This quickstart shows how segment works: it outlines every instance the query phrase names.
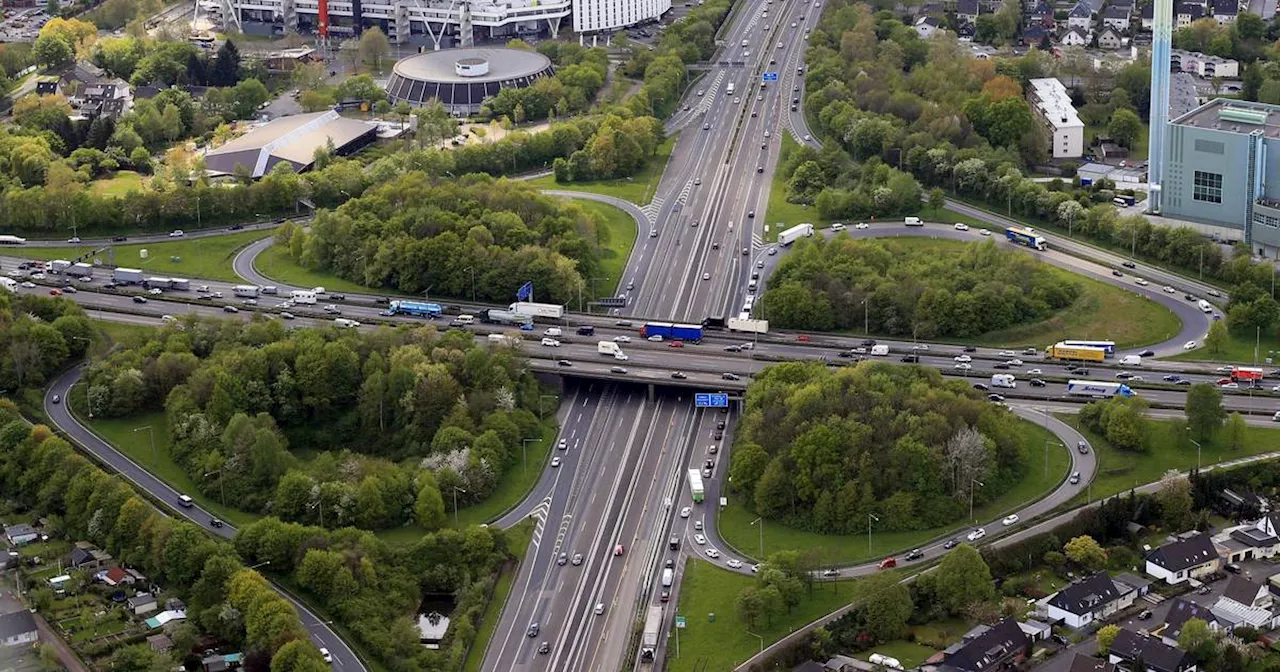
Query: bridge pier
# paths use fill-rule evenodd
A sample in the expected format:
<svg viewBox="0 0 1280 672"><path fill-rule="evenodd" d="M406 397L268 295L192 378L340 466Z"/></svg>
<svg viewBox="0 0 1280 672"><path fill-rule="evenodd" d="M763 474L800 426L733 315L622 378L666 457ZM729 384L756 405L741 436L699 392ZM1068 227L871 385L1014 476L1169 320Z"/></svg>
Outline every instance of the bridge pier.
<svg viewBox="0 0 1280 672"><path fill-rule="evenodd" d="M647 384L647 398L650 403L656 401L656 386L652 383Z"/></svg>

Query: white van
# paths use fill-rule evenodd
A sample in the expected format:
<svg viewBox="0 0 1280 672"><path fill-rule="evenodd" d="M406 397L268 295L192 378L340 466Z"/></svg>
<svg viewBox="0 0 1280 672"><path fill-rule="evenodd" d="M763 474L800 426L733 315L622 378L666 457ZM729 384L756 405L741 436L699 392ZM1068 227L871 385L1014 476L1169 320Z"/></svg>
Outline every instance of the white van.
<svg viewBox="0 0 1280 672"><path fill-rule="evenodd" d="M754 293L757 289L757 280L753 280L755 279L749 281L748 287L748 291Z"/></svg>
<svg viewBox="0 0 1280 672"><path fill-rule="evenodd" d="M673 581L673 569L669 568L664 568L662 576L662 586L665 588L671 588Z"/></svg>
<svg viewBox="0 0 1280 672"><path fill-rule="evenodd" d="M1119 360L1119 365L1126 366L1142 366L1142 357L1138 355L1126 355Z"/></svg>
<svg viewBox="0 0 1280 672"><path fill-rule="evenodd" d="M918 217L913 216L909 216L904 218L904 224L909 227L919 227L923 226L922 220Z"/></svg>
<svg viewBox="0 0 1280 672"><path fill-rule="evenodd" d="M356 328L362 325L357 321L345 318L335 318L334 323L338 326L348 328Z"/></svg>
<svg viewBox="0 0 1280 672"><path fill-rule="evenodd" d="M887 356L889 353L889 349L887 345L873 345L869 353L874 356Z"/></svg>
<svg viewBox="0 0 1280 672"><path fill-rule="evenodd" d="M465 314L460 314L454 321L459 324L464 325L470 325L475 323L475 319L473 315Z"/></svg>
<svg viewBox="0 0 1280 672"><path fill-rule="evenodd" d="M558 337L562 336L562 330L557 327L551 327L546 329L544 333L545 337Z"/></svg>

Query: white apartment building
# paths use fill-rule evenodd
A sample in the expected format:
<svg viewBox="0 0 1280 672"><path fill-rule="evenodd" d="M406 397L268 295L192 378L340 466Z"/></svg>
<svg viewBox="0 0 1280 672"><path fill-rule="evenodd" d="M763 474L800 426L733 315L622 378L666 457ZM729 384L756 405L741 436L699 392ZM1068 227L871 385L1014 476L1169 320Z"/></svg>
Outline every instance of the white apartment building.
<svg viewBox="0 0 1280 672"><path fill-rule="evenodd" d="M1083 156L1084 146L1084 125L1073 105L1066 87L1056 78L1031 79L1029 83L1028 102L1036 117L1051 134L1051 157L1056 158L1077 158Z"/></svg>
<svg viewBox="0 0 1280 672"><path fill-rule="evenodd" d="M671 9L671 0L328 0L329 35L337 40L354 37L358 27L377 26L395 43L411 43L439 49L447 36L465 45L470 38L498 39L544 34L556 38L566 19L572 19L572 30L581 35L605 34L659 18ZM320 0L201 0L200 12L220 26L255 34L318 33Z"/></svg>

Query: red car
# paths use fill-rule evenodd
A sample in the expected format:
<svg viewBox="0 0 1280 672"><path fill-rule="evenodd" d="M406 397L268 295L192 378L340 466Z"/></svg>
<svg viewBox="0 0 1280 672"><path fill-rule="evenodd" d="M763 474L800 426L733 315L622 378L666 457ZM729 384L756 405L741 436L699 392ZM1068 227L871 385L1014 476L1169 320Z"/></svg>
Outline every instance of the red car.
<svg viewBox="0 0 1280 672"><path fill-rule="evenodd" d="M51 289L48 293L52 296L58 296L62 294L62 291L58 289Z"/></svg>
<svg viewBox="0 0 1280 672"><path fill-rule="evenodd" d="M809 342L810 338L808 335L806 335L802 334L802 335L797 336L797 341L802 342Z"/></svg>
<svg viewBox="0 0 1280 672"><path fill-rule="evenodd" d="M683 348L685 344L681 341L670 341L668 347L673 348Z"/></svg>
<svg viewBox="0 0 1280 672"><path fill-rule="evenodd" d="M879 569L885 569L892 568L896 567L897 563L896 559L892 555L883 560L878 566Z"/></svg>

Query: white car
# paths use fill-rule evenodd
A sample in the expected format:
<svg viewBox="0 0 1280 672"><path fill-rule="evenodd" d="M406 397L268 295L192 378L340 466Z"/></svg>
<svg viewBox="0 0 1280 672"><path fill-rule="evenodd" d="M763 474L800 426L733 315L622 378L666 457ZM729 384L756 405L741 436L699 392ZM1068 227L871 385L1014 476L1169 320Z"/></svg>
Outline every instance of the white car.
<svg viewBox="0 0 1280 672"><path fill-rule="evenodd" d="M182 237L186 234L181 229L172 231L167 235L170 237Z"/></svg>
<svg viewBox="0 0 1280 672"><path fill-rule="evenodd" d="M1150 285L1148 281L1140 277L1136 277L1134 280L1135 284L1141 286L1145 286Z"/></svg>
<svg viewBox="0 0 1280 672"><path fill-rule="evenodd" d="M8 276L13 278L20 277L23 275L22 271L16 270L11 270L7 272Z"/></svg>
<svg viewBox="0 0 1280 672"><path fill-rule="evenodd" d="M648 337L647 336L647 340L651 342L662 342L664 337L655 334Z"/></svg>
<svg viewBox="0 0 1280 672"><path fill-rule="evenodd" d="M691 511L691 507L686 506L681 509L680 513L680 517L686 519L690 517Z"/></svg>
<svg viewBox="0 0 1280 672"><path fill-rule="evenodd" d="M552 468L557 468L561 465L561 460L559 456L552 458L551 465Z"/></svg>
<svg viewBox="0 0 1280 672"><path fill-rule="evenodd" d="M707 281L711 279L711 274L709 273L704 273L702 277L703 281Z"/></svg>
<svg viewBox="0 0 1280 672"><path fill-rule="evenodd" d="M694 520L694 527L695 531L699 531L703 530L703 520Z"/></svg>
<svg viewBox="0 0 1280 672"><path fill-rule="evenodd" d="M913 350L918 350L929 351L929 344L914 344L912 347Z"/></svg>
<svg viewBox="0 0 1280 672"><path fill-rule="evenodd" d="M984 528L978 528L970 532L966 537L968 541L972 542L977 541L985 537L986 533Z"/></svg>
<svg viewBox="0 0 1280 672"><path fill-rule="evenodd" d="M772 256L777 254L777 248L775 247L770 247L768 250L768 255Z"/></svg>
<svg viewBox="0 0 1280 672"><path fill-rule="evenodd" d="M1042 375L1042 370L1038 368L1034 368L1026 371L1025 374L1028 375Z"/></svg>
<svg viewBox="0 0 1280 672"><path fill-rule="evenodd" d="M729 559L726 563L728 567L735 569L740 569L743 565L742 561L735 559Z"/></svg>
<svg viewBox="0 0 1280 672"><path fill-rule="evenodd" d="M805 142L813 141L812 140L812 136L808 134L805 134L803 138Z"/></svg>
<svg viewBox="0 0 1280 672"><path fill-rule="evenodd" d="M1232 373L1235 369L1231 366L1220 366L1215 369L1215 372L1221 374L1228 374Z"/></svg>
<svg viewBox="0 0 1280 672"><path fill-rule="evenodd" d="M981 229L980 231L980 235L983 236L991 236L992 234L990 230L986 229Z"/></svg>
<svg viewBox="0 0 1280 672"><path fill-rule="evenodd" d="M319 650L323 660L327 663L333 663L333 658L331 654L326 648L322 647Z"/></svg>
<svg viewBox="0 0 1280 672"><path fill-rule="evenodd" d="M966 224L962 223L954 223L954 229L958 231L969 231L970 227Z"/></svg>
<svg viewBox="0 0 1280 672"><path fill-rule="evenodd" d="M23 281L20 286L28 289L32 289L36 287L35 283L28 281Z"/></svg>
<svg viewBox="0 0 1280 672"><path fill-rule="evenodd" d="M1015 352L1008 350L1003 350L999 352L999 357L1011 358L1016 356Z"/></svg>
<svg viewBox="0 0 1280 672"><path fill-rule="evenodd" d="M1019 516L1016 514L1011 514L1002 519L1002 524L1005 526L1010 526L1016 524L1019 520Z"/></svg>
<svg viewBox="0 0 1280 672"><path fill-rule="evenodd" d="M545 337L541 339L541 345L549 347L558 347L562 344L558 340L551 338L545 338Z"/></svg>
<svg viewBox="0 0 1280 672"><path fill-rule="evenodd" d="M705 552L708 557L713 559L717 559L721 556L718 550L714 548L707 548Z"/></svg>
<svg viewBox="0 0 1280 672"><path fill-rule="evenodd" d="M35 280L45 280L48 276L43 272L38 272L31 274L31 278Z"/></svg>
<svg viewBox="0 0 1280 672"><path fill-rule="evenodd" d="M630 343L632 339L628 336L624 335L614 336L613 341L621 343Z"/></svg>
<svg viewBox="0 0 1280 672"><path fill-rule="evenodd" d="M1177 290L1173 287L1167 285L1162 287L1162 289L1165 293L1169 293L1171 294L1176 293Z"/></svg>
<svg viewBox="0 0 1280 672"><path fill-rule="evenodd" d="M162 295L163 293L161 289L159 288L151 288L148 293L151 295Z"/></svg>
<svg viewBox="0 0 1280 672"><path fill-rule="evenodd" d="M558 440L557 449L562 451L567 449L567 439L562 438Z"/></svg>
<svg viewBox="0 0 1280 672"><path fill-rule="evenodd" d="M1238 383L1234 382L1227 382L1217 385L1221 389L1239 389Z"/></svg>
<svg viewBox="0 0 1280 672"><path fill-rule="evenodd" d="M78 280L76 281L84 283L90 283L94 279L88 276L82 276L76 279Z"/></svg>
<svg viewBox="0 0 1280 672"><path fill-rule="evenodd" d="M704 535L700 534L694 534L694 541L699 545L706 545L706 539Z"/></svg>
<svg viewBox="0 0 1280 672"><path fill-rule="evenodd" d="M832 231L841 231L845 229L845 225L842 223L836 222L838 223L833 223L831 227L830 227Z"/></svg>
<svg viewBox="0 0 1280 672"><path fill-rule="evenodd" d="M972 367L969 363L956 363L953 368L957 370L962 370L967 371L972 369Z"/></svg>
<svg viewBox="0 0 1280 672"><path fill-rule="evenodd" d="M855 229L865 230L870 228L869 224L865 222L861 222L855 225Z"/></svg>
<svg viewBox="0 0 1280 672"><path fill-rule="evenodd" d="M967 363L972 361L972 359L969 355L965 354L961 354L953 358L955 362Z"/></svg>
<svg viewBox="0 0 1280 672"><path fill-rule="evenodd" d="M1183 348L1185 350L1192 350L1197 347L1197 343L1195 340L1184 343Z"/></svg>
<svg viewBox="0 0 1280 672"><path fill-rule="evenodd" d="M1017 358L1014 358L1007 361L1010 366L1020 367L1024 365L1023 361Z"/></svg>

